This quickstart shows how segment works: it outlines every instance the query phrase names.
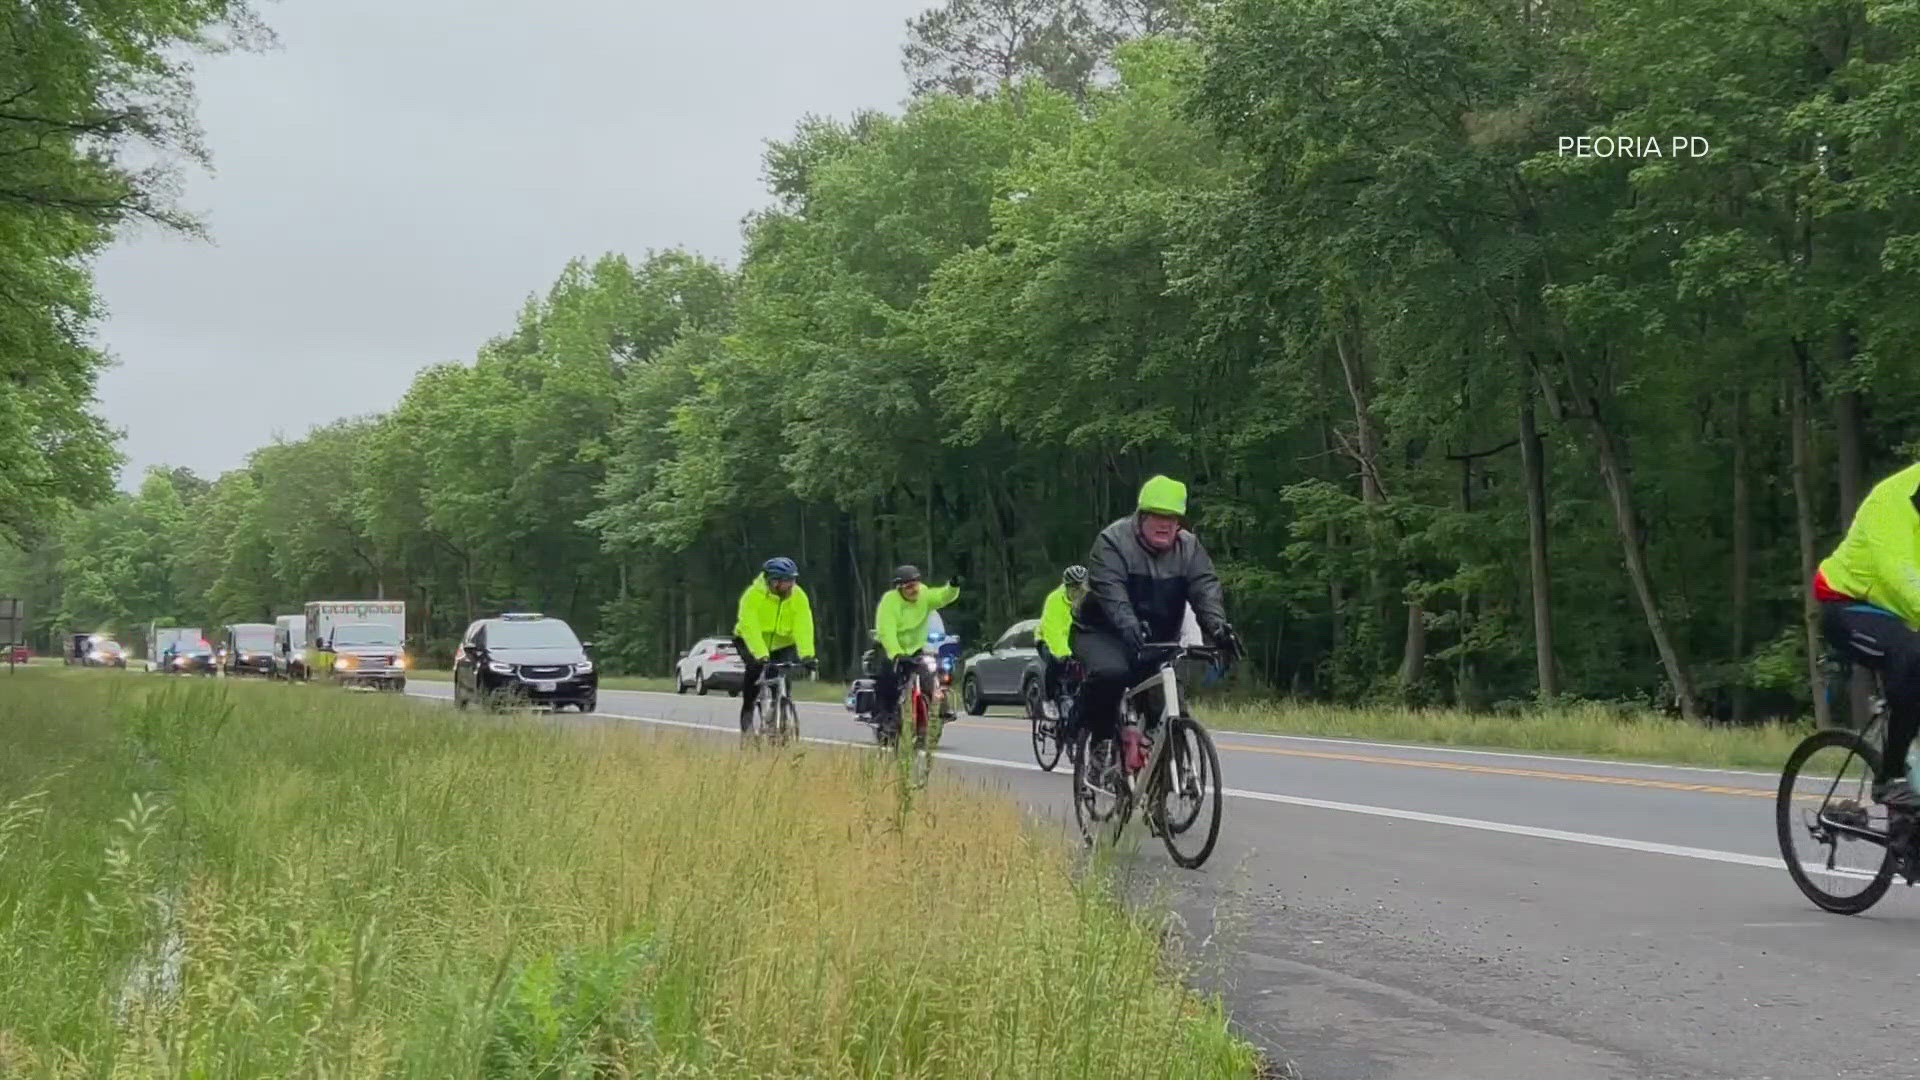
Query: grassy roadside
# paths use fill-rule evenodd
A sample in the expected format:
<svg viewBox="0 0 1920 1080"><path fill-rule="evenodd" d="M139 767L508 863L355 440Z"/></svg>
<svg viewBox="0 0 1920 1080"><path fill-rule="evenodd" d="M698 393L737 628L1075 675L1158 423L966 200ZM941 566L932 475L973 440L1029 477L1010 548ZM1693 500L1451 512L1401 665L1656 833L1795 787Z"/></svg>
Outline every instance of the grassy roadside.
<svg viewBox="0 0 1920 1080"><path fill-rule="evenodd" d="M1396 708L1348 708L1307 703L1227 702L1195 705L1195 713L1218 731L1337 737L1455 747L1560 754L1614 760L1772 771L1781 769L1793 747L1814 729L1811 721L1738 727L1704 725L1652 713L1626 714L1598 705L1565 707L1510 715Z"/></svg>
<svg viewBox="0 0 1920 1080"><path fill-rule="evenodd" d="M1254 1052L1230 1034L1217 1004L1185 991L1146 914L1130 913L1094 878L1077 883L1057 842L1029 832L1015 804L955 783L905 798L872 754L741 752L729 743L621 727L555 726L518 716L487 720L385 695L302 694L264 683L108 678L55 671L17 673L0 691L0 929L0 1075L682 1076L1253 1076Z"/></svg>

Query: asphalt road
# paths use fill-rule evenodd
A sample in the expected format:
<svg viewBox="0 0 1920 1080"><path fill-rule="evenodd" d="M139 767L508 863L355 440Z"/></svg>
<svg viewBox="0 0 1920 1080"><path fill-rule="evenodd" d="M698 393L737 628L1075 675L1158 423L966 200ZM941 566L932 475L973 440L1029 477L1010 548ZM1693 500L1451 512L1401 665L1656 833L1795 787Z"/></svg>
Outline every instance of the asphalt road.
<svg viewBox="0 0 1920 1080"><path fill-rule="evenodd" d="M1201 982L1221 991L1241 1029L1310 1080L1428 1080L1724 1078L1730 1080L1920 1077L1920 906L1901 884L1867 917L1826 916L1798 894L1779 861L1772 828L1774 775L1217 732L1228 796L1220 847L1201 871L1178 871L1156 843L1130 858L1143 887L1165 886L1201 964ZM1034 766L1026 723L1009 709L947 727L942 756L1072 830L1066 764L1049 776ZM658 725L736 730L737 699L602 690L602 715ZM870 731L837 706L800 705L805 736L871 746ZM413 682L409 694L446 699L447 684Z"/></svg>

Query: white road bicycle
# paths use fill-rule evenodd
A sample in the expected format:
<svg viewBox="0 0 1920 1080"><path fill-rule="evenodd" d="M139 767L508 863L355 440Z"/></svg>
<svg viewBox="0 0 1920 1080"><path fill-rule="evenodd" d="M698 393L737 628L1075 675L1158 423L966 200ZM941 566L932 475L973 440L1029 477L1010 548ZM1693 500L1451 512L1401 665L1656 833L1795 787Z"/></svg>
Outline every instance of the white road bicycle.
<svg viewBox="0 0 1920 1080"><path fill-rule="evenodd" d="M756 696L752 716L752 729L744 734L751 738L767 738L772 745L779 746L801 736L797 708L792 698L789 677L790 671L805 666L797 661L770 661L763 665L755 691Z"/></svg>
<svg viewBox="0 0 1920 1080"><path fill-rule="evenodd" d="M1191 870L1204 864L1218 840L1223 808L1219 758L1211 735L1187 710L1176 670L1181 660L1221 661L1221 650L1173 643L1154 643L1142 648L1143 660L1158 663L1158 670L1128 691L1122 702L1122 737L1103 753L1097 752L1085 722L1079 725L1072 783L1076 821L1089 845L1102 837L1118 839L1139 803L1150 831L1160 837L1176 864ZM1127 761L1128 730L1137 733L1141 760ZM1150 710L1156 696L1159 709Z"/></svg>

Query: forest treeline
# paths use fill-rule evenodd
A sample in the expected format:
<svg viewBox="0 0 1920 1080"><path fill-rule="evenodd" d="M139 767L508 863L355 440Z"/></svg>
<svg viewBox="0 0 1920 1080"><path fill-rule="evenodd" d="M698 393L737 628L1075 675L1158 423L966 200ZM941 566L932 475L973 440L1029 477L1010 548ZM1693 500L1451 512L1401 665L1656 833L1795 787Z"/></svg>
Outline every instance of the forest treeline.
<svg viewBox="0 0 1920 1080"><path fill-rule="evenodd" d="M728 629L737 592L769 554L798 559L833 666L852 664L888 567L906 561L968 584L955 621L976 640L1037 611L1046 591L1153 471L1183 478L1252 656L1245 674L1281 691L1345 701L1383 697L1474 706L1566 697L1630 700L1736 718L1826 704L1811 656L1806 581L1873 480L1911 459L1919 435L1920 5L1898 2L1559 0L1220 0L953 0L909 23L905 60L916 93L901 110L806 120L764 155L770 205L748 218L736 267L675 250L577 260L468 361L424 368L396 407L266 447L215 480L156 469L129 495L104 496L93 450L57 515L11 484L0 497L25 549L11 560L40 629L269 618L317 598L408 598L421 648L444 651L470 617L515 608L565 615L618 667L657 672L694 639ZM1650 141L1630 155L1565 153L1561 140L1594 134ZM34 214L0 202L0 227ZM0 328L0 357L26 352Z"/></svg>

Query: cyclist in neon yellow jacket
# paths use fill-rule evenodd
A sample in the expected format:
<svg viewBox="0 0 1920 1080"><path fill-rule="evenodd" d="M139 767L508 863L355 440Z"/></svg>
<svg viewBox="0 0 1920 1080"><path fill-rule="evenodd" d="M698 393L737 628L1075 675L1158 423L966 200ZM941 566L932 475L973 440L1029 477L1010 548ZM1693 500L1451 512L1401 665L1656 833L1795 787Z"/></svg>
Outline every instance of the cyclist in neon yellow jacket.
<svg viewBox="0 0 1920 1080"><path fill-rule="evenodd" d="M901 689L900 674L906 664L921 655L927 644L928 625L931 613L952 603L960 595L957 582L938 588L923 587L921 572L915 566L903 565L896 569L891 588L880 600L875 613L875 637L885 657L875 680L876 704L880 722L890 730L898 731Z"/></svg>
<svg viewBox="0 0 1920 1080"><path fill-rule="evenodd" d="M815 663L814 625L808 595L797 583L797 566L791 558L778 557L769 559L740 597L733 642L744 664L740 717L741 731L750 731L758 681L768 660L802 663L811 666Z"/></svg>
<svg viewBox="0 0 1920 1080"><path fill-rule="evenodd" d="M1831 644L1863 666L1881 672L1885 685L1888 717L1881 771L1873 790L1874 799L1910 817L1920 806L1920 798L1909 779L1906 755L1920 725L1920 587L1920 464L1914 464L1879 482L1861 503L1847 533L1831 556L1821 563L1811 586L1821 608L1823 632Z"/></svg>
<svg viewBox="0 0 1920 1080"><path fill-rule="evenodd" d="M1063 571L1061 584L1048 594L1044 602L1039 631L1039 650L1043 663L1043 691L1042 711L1047 719L1059 719L1058 706L1061 673L1065 663L1072 655L1070 640L1075 607L1088 593L1088 569L1077 563Z"/></svg>

